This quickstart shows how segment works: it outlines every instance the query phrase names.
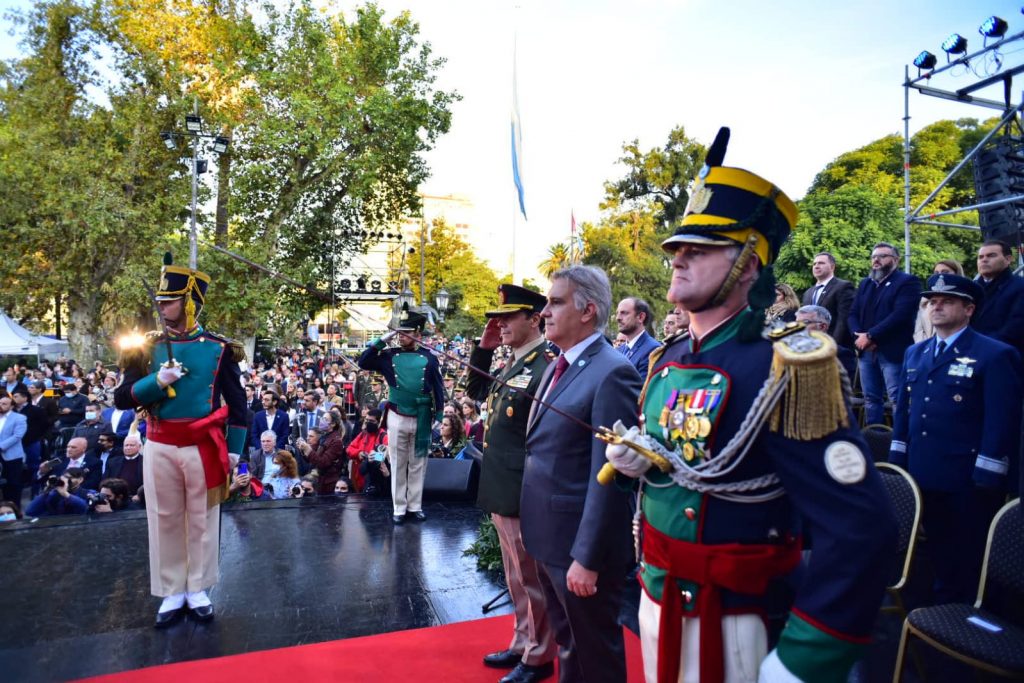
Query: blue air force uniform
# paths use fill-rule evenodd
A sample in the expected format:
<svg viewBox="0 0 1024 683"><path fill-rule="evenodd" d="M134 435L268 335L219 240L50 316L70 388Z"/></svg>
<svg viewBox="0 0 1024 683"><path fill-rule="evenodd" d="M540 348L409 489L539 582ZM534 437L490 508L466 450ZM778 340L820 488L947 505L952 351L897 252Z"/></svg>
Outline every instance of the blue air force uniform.
<svg viewBox="0 0 1024 683"><path fill-rule="evenodd" d="M1022 393L1020 356L1014 348L967 327L945 338L937 336L911 346L905 354L895 412L890 462L908 470L922 490L924 525L936 574L935 599L940 602L974 600L988 525L1008 494L1017 494ZM966 278L953 275L931 276L925 296L955 296L980 305L983 299L980 287Z"/></svg>

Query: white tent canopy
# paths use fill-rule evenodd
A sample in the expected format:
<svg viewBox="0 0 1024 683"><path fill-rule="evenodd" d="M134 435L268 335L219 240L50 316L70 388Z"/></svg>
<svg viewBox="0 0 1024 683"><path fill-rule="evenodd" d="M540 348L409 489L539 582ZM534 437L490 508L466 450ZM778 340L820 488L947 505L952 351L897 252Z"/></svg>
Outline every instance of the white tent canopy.
<svg viewBox="0 0 1024 683"><path fill-rule="evenodd" d="M67 354L69 349L67 341L59 340L35 334L18 324L5 313L0 310L0 355L16 355L35 356L39 359L54 359Z"/></svg>

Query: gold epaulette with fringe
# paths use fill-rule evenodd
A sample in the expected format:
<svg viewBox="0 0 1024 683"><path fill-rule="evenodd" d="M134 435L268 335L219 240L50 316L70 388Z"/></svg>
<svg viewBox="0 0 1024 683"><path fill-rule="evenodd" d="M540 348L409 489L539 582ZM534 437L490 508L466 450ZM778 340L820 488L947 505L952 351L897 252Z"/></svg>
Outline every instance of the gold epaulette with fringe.
<svg viewBox="0 0 1024 683"><path fill-rule="evenodd" d="M222 335L206 330L205 329L206 334L211 337L223 342L229 347L232 353L232 358L236 363L240 363L246 360L246 354L244 346L241 342L234 340Z"/></svg>
<svg viewBox="0 0 1024 683"><path fill-rule="evenodd" d="M837 357L836 342L826 332L808 331L803 325L791 323L766 334L773 343L772 377L786 383L783 396L776 405L769 419L769 428L776 432L781 431L788 438L805 441L822 438L839 428L849 426L848 413L842 387L841 369Z"/></svg>

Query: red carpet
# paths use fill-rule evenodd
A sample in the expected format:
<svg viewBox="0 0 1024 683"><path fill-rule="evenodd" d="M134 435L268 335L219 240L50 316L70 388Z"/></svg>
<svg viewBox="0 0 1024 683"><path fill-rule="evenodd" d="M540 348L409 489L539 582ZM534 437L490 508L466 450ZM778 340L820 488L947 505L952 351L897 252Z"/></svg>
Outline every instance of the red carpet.
<svg viewBox="0 0 1024 683"><path fill-rule="evenodd" d="M512 615L507 615L443 626L405 631L165 665L86 679L91 682L120 683L244 682L311 683L322 681L367 681L374 682L413 681L417 683L496 683L505 673L482 665L481 658L485 653L505 646L511 637ZM631 632L624 629L629 683L641 683L643 679L639 639Z"/></svg>

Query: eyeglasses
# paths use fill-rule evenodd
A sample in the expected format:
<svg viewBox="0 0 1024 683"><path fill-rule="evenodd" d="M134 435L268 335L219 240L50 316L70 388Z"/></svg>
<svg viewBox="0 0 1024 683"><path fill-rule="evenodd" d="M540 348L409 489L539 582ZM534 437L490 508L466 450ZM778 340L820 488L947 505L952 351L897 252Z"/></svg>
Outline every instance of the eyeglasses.
<svg viewBox="0 0 1024 683"><path fill-rule="evenodd" d="M895 256L891 254L871 254L871 260L893 259Z"/></svg>

